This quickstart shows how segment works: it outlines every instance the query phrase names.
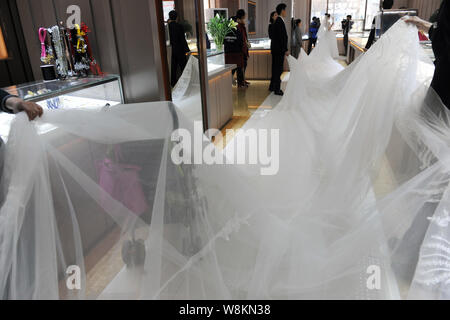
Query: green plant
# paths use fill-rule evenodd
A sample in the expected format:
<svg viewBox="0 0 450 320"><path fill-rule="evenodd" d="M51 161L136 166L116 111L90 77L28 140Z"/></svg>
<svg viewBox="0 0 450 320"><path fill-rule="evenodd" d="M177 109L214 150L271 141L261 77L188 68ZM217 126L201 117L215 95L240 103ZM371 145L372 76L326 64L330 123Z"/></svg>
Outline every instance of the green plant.
<svg viewBox="0 0 450 320"><path fill-rule="evenodd" d="M221 50L223 47L223 45L226 35L232 31L237 29L237 23L231 19L227 19L218 14L212 18L208 24L208 30L213 38L218 50Z"/></svg>

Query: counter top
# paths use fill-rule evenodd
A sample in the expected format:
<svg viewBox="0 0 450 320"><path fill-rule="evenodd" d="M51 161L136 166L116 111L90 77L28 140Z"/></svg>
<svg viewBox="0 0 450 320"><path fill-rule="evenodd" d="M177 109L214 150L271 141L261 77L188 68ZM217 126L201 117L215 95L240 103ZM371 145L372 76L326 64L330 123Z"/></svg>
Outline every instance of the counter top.
<svg viewBox="0 0 450 320"><path fill-rule="evenodd" d="M227 72L231 71L237 67L235 64L227 64L223 66L223 65L208 64L208 76L209 80L210 80L219 76Z"/></svg>

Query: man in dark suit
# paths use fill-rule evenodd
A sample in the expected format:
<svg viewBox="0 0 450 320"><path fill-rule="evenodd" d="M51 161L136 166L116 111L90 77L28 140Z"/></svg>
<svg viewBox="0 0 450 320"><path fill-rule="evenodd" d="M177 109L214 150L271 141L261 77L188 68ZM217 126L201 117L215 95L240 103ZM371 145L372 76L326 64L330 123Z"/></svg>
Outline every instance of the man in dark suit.
<svg viewBox="0 0 450 320"><path fill-rule="evenodd" d="M348 14L347 19L346 19L342 21L342 27L344 35L344 39L345 55L347 55L348 50L349 38L349 34L351 30L353 27L354 22L352 20L352 16Z"/></svg>
<svg viewBox="0 0 450 320"><path fill-rule="evenodd" d="M272 33L271 49L272 57L272 77L270 86L269 90L274 92L277 96L278 95L282 96L284 94L281 88L281 77L283 70L285 57L289 55L288 48L288 34L286 28L285 22L287 5L283 3L278 5L276 10L278 15L278 17L272 27L271 33Z"/></svg>
<svg viewBox="0 0 450 320"><path fill-rule="evenodd" d="M171 74L171 84L173 88L178 81L180 75L182 74L187 63L187 58L186 54L191 51L190 50L187 43L183 26L177 22L178 16L177 11L171 11L169 14L169 22L168 20L170 38L170 42L172 49ZM177 70L181 69L180 74Z"/></svg>

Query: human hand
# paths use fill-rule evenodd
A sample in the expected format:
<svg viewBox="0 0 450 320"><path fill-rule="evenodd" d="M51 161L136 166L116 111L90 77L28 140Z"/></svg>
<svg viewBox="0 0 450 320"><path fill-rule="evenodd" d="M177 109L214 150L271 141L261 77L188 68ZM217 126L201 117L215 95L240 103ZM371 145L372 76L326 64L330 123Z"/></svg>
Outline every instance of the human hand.
<svg viewBox="0 0 450 320"><path fill-rule="evenodd" d="M415 25L420 31L428 32L431 27L432 27L432 23L431 23L420 18L416 16L406 16L401 19L407 23Z"/></svg>
<svg viewBox="0 0 450 320"><path fill-rule="evenodd" d="M24 101L20 104L19 108L19 112L25 112L28 116L29 120L32 121L36 119L38 117L42 117L43 115L43 108L37 104L33 102Z"/></svg>
<svg viewBox="0 0 450 320"><path fill-rule="evenodd" d="M43 113L43 108L37 104L33 102L25 101L19 98L14 97L10 97L12 98L7 99L6 104L7 107L15 113L24 112L26 113L30 121L34 120L38 117L42 117Z"/></svg>

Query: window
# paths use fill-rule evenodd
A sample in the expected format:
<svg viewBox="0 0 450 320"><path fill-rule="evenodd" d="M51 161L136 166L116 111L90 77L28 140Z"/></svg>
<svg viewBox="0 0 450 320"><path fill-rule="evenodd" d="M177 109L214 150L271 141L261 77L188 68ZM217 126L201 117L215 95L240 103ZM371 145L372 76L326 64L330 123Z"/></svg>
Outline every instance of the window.
<svg viewBox="0 0 450 320"><path fill-rule="evenodd" d="M175 10L175 1L168 0L164 0L163 3L163 8L165 22L169 20L169 15L170 11Z"/></svg>
<svg viewBox="0 0 450 320"><path fill-rule="evenodd" d="M353 31L359 32L370 29L372 24L373 19L380 8L380 0L312 0L312 5L311 16L323 18L326 12L330 13L334 21L334 30L341 30L341 21L346 18L347 14L352 16L354 22Z"/></svg>

